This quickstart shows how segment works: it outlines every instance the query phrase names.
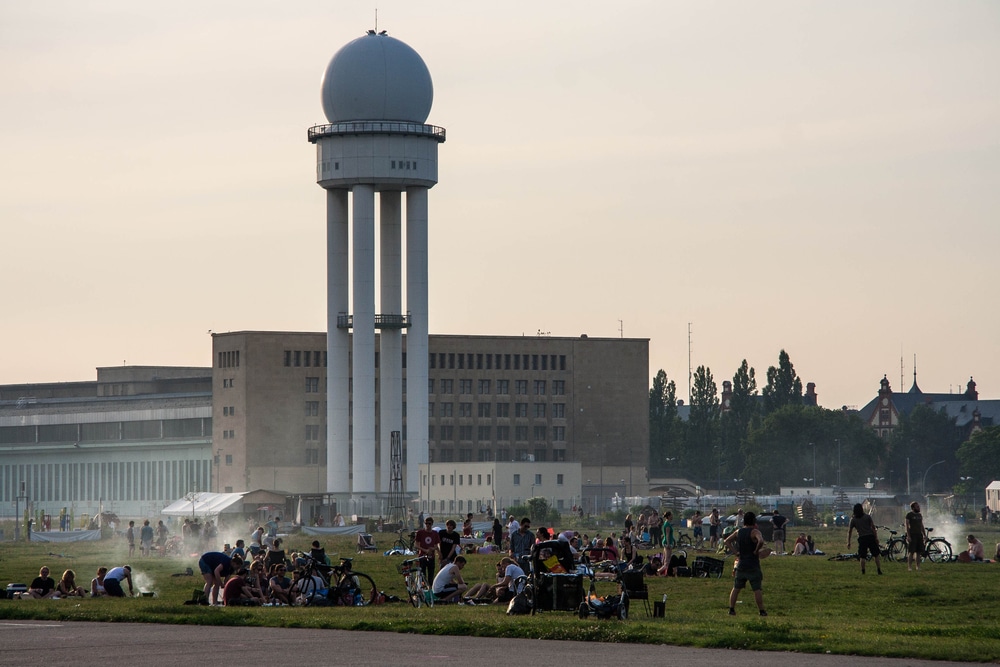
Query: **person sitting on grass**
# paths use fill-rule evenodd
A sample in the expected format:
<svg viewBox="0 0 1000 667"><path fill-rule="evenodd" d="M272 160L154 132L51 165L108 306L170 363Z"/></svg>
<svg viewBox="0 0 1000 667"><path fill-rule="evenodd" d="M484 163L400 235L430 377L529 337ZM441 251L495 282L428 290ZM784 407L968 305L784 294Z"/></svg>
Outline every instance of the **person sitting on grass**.
<svg viewBox="0 0 1000 667"><path fill-rule="evenodd" d="M286 566L283 564L277 564L272 567L269 583L270 595L272 603L278 603L287 605L291 604L290 592L291 586L291 581L286 575Z"/></svg>
<svg viewBox="0 0 1000 667"><path fill-rule="evenodd" d="M523 579L518 580L526 575L524 571L511 557L504 557L498 564L498 568L502 575L498 582L493 588L495 601L499 604L509 602L523 587Z"/></svg>
<svg viewBox="0 0 1000 667"><path fill-rule="evenodd" d="M47 566L42 566L39 572L39 576L34 579L28 589L27 596L33 599L48 599L53 597L57 594L56 583L49 575L50 571Z"/></svg>
<svg viewBox="0 0 1000 667"><path fill-rule="evenodd" d="M224 606L243 606L259 604L259 601L254 592L248 585L246 579L248 572L247 568L241 568L236 575L230 578L226 583L223 589L223 602Z"/></svg>
<svg viewBox="0 0 1000 667"><path fill-rule="evenodd" d="M461 571L465 566L467 561L464 556L459 555L454 558L453 562L446 563L434 578L432 586L432 590L437 600L443 603L454 602L460 600L460 596L469 588L461 575Z"/></svg>
<svg viewBox="0 0 1000 667"><path fill-rule="evenodd" d="M108 571L107 567L102 566L98 568L96 576L91 583L91 597L102 597L107 595L104 584L105 578Z"/></svg>
<svg viewBox="0 0 1000 667"><path fill-rule="evenodd" d="M792 556L808 555L808 544L805 533L800 533L794 544Z"/></svg>
<svg viewBox="0 0 1000 667"><path fill-rule="evenodd" d="M983 562L985 555L984 544L977 538L973 534L969 534L967 538L968 546L967 552L972 562Z"/></svg>
<svg viewBox="0 0 1000 667"><path fill-rule="evenodd" d="M85 589L81 586L76 585L75 578L75 573L72 569L67 569L60 580L57 585L57 592L60 597L69 597L74 596L81 597L85 597Z"/></svg>
<svg viewBox="0 0 1000 667"><path fill-rule="evenodd" d="M245 577L246 583L259 603L264 604L269 598L269 586L262 559L254 559L250 564L248 573Z"/></svg>

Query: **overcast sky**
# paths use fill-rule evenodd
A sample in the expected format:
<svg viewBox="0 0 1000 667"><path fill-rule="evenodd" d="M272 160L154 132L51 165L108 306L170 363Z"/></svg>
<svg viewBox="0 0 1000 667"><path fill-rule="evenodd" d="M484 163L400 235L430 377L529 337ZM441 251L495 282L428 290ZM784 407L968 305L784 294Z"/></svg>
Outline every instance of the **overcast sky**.
<svg viewBox="0 0 1000 667"><path fill-rule="evenodd" d="M815 381L822 406L862 405L874 395L884 373L896 391L910 388L914 353L924 392L959 391L973 375L984 398L1000 398L1000 261L1000 4L993 2L519 2L497 3L379 1L377 25L421 53L434 79L435 102L427 122L447 128L438 183L430 192L430 325L431 333L627 337L650 338L650 376L663 367L686 399L690 322L692 366L709 366L720 388L746 357L761 384L784 347L804 382ZM374 2L18 2L0 1L0 210L3 292L0 302L0 383L92 380L99 365L211 365L210 331L325 329L325 197L315 182L315 148L305 140L308 126L324 122L319 95L321 76L335 51L374 26Z"/></svg>

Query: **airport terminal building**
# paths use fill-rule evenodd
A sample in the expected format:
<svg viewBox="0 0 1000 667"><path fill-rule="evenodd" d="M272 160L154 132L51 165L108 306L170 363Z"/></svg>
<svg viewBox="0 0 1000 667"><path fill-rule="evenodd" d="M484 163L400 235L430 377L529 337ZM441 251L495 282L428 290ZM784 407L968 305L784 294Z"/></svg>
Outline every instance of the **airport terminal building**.
<svg viewBox="0 0 1000 667"><path fill-rule="evenodd" d="M99 367L96 381L0 386L0 515L11 517L18 502L54 515L64 508L78 518L104 509L125 517L154 517L169 503L197 491L239 492L270 491L288 497L322 498L326 493L326 466L351 463L328 460L326 442L326 333L251 332L213 333L212 367ZM431 335L429 339L428 443L429 465L518 463L515 467L493 465L499 488L511 487L514 474L525 480L513 495L529 498L535 475L522 467L545 463L545 494L558 506L587 505L585 487L615 486L627 479L632 493L645 493L648 463L648 339L572 337ZM481 487L457 486L457 475L447 475L456 488L429 488L420 507L440 509L479 507L487 495ZM341 507L346 513L372 515L384 512L389 483L389 452L376 449L378 491L361 506ZM303 506L303 522L348 499L328 496ZM405 464L407 445L405 339L404 334L402 456ZM381 440L376 404L376 442Z"/></svg>

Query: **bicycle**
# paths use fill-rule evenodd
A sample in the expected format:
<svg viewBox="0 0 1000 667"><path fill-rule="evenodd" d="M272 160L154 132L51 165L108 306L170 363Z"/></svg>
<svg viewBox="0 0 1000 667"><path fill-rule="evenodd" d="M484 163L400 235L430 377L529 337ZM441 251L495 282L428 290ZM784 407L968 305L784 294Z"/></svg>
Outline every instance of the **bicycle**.
<svg viewBox="0 0 1000 667"><path fill-rule="evenodd" d="M950 542L943 537L929 537L934 528L924 528L925 541L922 556L935 563L952 561L952 548ZM890 535L881 553L891 561L907 562L910 553L909 546L904 537L897 536L897 532L882 525L882 528L889 531Z"/></svg>
<svg viewBox="0 0 1000 667"><path fill-rule="evenodd" d="M434 595L424 573L423 565L426 560L422 557L408 559L397 565L398 572L403 575L408 598L410 602L415 608L419 608L423 605L433 607L434 601Z"/></svg>
<svg viewBox="0 0 1000 667"><path fill-rule="evenodd" d="M398 538L393 544L390 551L396 550L401 551L405 554L415 553L415 532L410 531L407 535L408 539L404 539L404 534L408 530L404 528L397 531L398 533Z"/></svg>
<svg viewBox="0 0 1000 667"><path fill-rule="evenodd" d="M293 599L303 598L308 605L320 592L322 582L327 591L326 598L336 606L366 606L374 603L378 599L379 593L374 581L370 576L362 572L353 570L353 558L340 558L340 566L328 566L306 555L304 564L300 570L300 577L292 586Z"/></svg>
<svg viewBox="0 0 1000 667"><path fill-rule="evenodd" d="M925 528L925 536L926 536L924 556L933 563L948 562L952 561L952 547L949 541L943 537L937 537L931 538L930 535L934 528Z"/></svg>
<svg viewBox="0 0 1000 667"><path fill-rule="evenodd" d="M908 554L908 549L905 538L898 536L898 531L893 530L886 526L876 527L889 532L889 536L886 540L885 544L880 547L880 555L890 561L905 561Z"/></svg>

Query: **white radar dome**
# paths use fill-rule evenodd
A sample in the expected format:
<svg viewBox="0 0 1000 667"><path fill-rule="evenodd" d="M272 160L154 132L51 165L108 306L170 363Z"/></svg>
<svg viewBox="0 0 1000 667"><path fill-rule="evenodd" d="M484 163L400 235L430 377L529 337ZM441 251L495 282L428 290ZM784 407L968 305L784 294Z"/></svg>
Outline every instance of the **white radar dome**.
<svg viewBox="0 0 1000 667"><path fill-rule="evenodd" d="M433 87L430 74L420 55L405 43L385 34L371 32L346 44L333 56L324 75L321 94L324 113L330 123L363 120L380 120L424 123L429 115L433 99Z"/></svg>

